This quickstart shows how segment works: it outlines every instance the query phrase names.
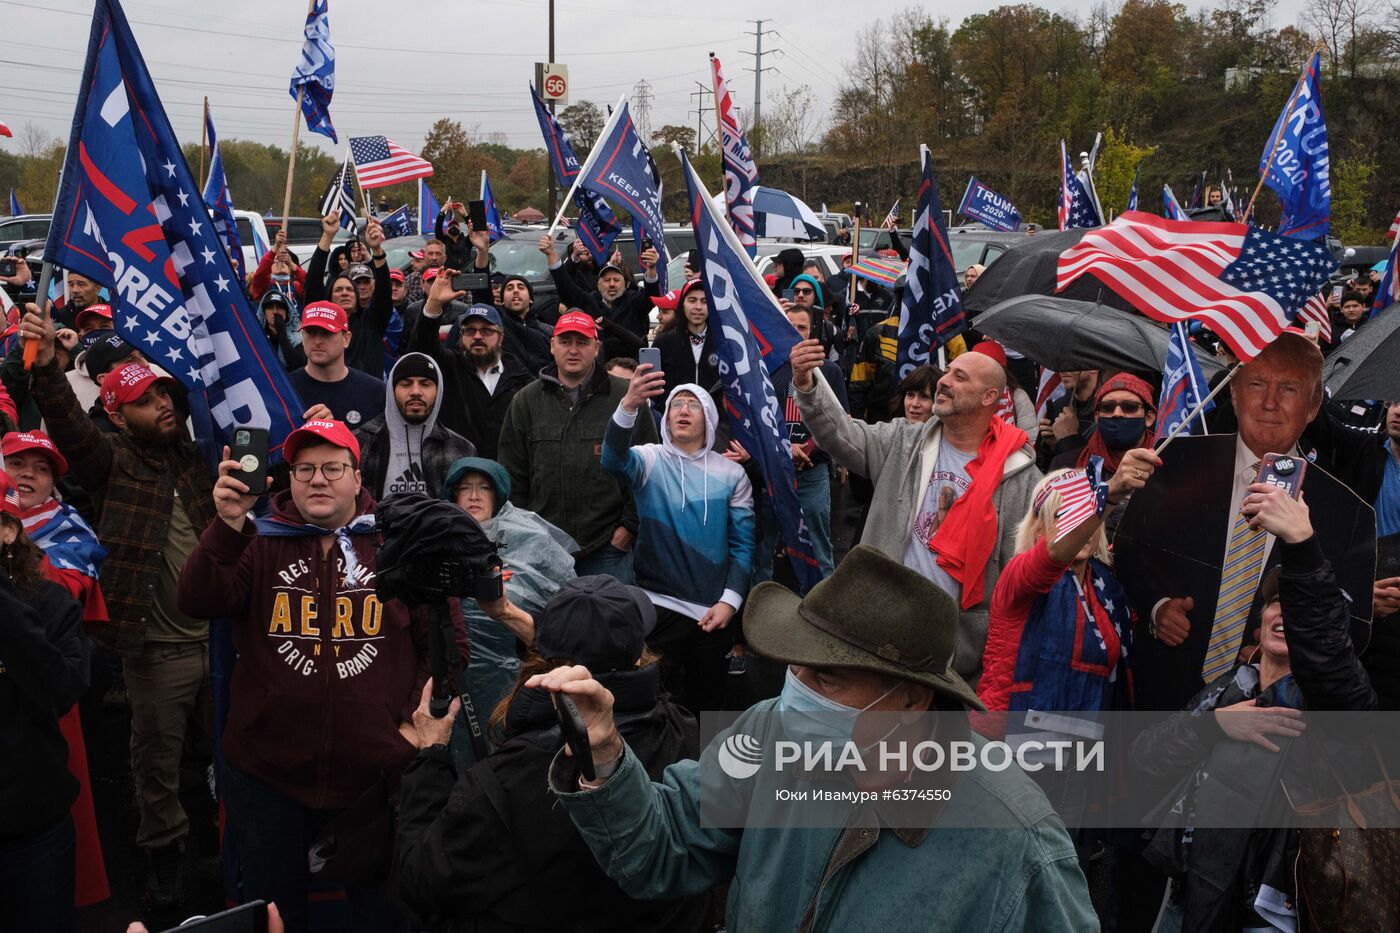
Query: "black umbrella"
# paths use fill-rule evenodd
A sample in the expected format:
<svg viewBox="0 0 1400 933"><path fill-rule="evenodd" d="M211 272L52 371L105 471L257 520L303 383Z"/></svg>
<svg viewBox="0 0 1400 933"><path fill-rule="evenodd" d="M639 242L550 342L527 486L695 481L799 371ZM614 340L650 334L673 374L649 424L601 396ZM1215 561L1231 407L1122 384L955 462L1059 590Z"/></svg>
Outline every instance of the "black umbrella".
<svg viewBox="0 0 1400 933"><path fill-rule="evenodd" d="M1170 341L1170 329L1137 314L1094 303L1040 295L1024 295L1001 303L983 312L977 319L977 330L1056 372L1092 369L1113 371L1160 372L1164 369ZM1207 381L1225 367L1204 349L1192 345Z"/></svg>
<svg viewBox="0 0 1400 933"><path fill-rule="evenodd" d="M1400 305L1393 304L1380 314L1364 322L1357 330L1330 353L1324 365L1324 379L1331 396L1339 400L1400 400L1400 309Z"/></svg>
<svg viewBox="0 0 1400 933"><path fill-rule="evenodd" d="M1057 264L1061 253L1078 243L1087 230L1081 228L1027 237L1003 253L985 269L974 285L963 294L963 307L980 331L980 314L1003 301L1025 295L1056 295ZM1070 284L1060 297L1092 302L1098 302L1127 311L1131 305L1091 275L1085 275Z"/></svg>

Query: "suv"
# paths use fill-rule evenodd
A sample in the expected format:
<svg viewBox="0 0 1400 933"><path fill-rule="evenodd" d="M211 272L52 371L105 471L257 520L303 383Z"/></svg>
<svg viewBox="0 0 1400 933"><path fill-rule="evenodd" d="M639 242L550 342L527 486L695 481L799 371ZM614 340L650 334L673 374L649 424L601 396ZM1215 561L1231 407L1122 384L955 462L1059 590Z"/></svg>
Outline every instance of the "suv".
<svg viewBox="0 0 1400 933"><path fill-rule="evenodd" d="M0 220L0 254L6 253L14 243L47 239L52 218L52 214L24 214Z"/></svg>
<svg viewBox="0 0 1400 933"><path fill-rule="evenodd" d="M960 278L968 267L974 264L989 266L1006 250L1026 239L1025 232L1005 232L993 230L980 224L973 224L948 229L948 236L954 266Z"/></svg>

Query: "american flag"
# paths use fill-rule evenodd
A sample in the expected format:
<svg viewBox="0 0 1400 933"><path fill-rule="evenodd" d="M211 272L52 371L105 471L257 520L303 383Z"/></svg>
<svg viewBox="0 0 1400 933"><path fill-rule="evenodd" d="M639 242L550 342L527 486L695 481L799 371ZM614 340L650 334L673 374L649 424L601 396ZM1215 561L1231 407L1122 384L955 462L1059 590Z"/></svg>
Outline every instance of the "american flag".
<svg viewBox="0 0 1400 933"><path fill-rule="evenodd" d="M1148 317L1171 324L1182 319L1197 319L1223 339L1240 361L1250 360L1292 322L1305 303L1320 291L1336 264L1329 250L1319 243L1283 237L1243 223L1210 223L1165 220L1143 212L1127 212L1102 229L1087 232L1079 243L1061 253L1058 263L1057 290L1062 290L1085 273L1091 273Z"/></svg>
<svg viewBox="0 0 1400 933"><path fill-rule="evenodd" d="M901 199L897 199L884 220L882 226L885 229L895 229L897 225L901 203Z"/></svg>
<svg viewBox="0 0 1400 933"><path fill-rule="evenodd" d="M1062 174L1061 197L1059 207L1059 229L1098 227L1103 222L1082 180L1077 176L1069 159L1063 139L1061 142Z"/></svg>
<svg viewBox="0 0 1400 933"><path fill-rule="evenodd" d="M21 509L19 493L15 486L6 483L4 499L6 510L17 514Z"/></svg>
<svg viewBox="0 0 1400 933"><path fill-rule="evenodd" d="M384 136L350 138L351 151L360 185L364 190L432 176L433 168L431 163L418 157Z"/></svg>
<svg viewBox="0 0 1400 933"><path fill-rule="evenodd" d="M1332 338L1332 325L1326 296L1322 291L1308 299L1298 313L1297 320L1299 325L1304 326L1310 322L1316 322L1319 326L1319 335L1322 342L1329 343Z"/></svg>
<svg viewBox="0 0 1400 933"><path fill-rule="evenodd" d="M330 180L322 196L319 208L320 216L324 217L339 210L342 228L348 229L355 224L357 211L353 190L353 185L350 170L350 152L347 150L342 166Z"/></svg>
<svg viewBox="0 0 1400 933"><path fill-rule="evenodd" d="M1047 368L1042 368L1035 402L1037 417L1043 418L1046 414L1048 404L1056 398L1065 394L1065 390L1058 373Z"/></svg>
<svg viewBox="0 0 1400 933"><path fill-rule="evenodd" d="M1394 241L1400 233L1400 212L1398 212L1390 227L1386 235L1387 239L1391 241Z"/></svg>
<svg viewBox="0 0 1400 933"><path fill-rule="evenodd" d="M1014 397L1009 387L1004 389L996 410L995 414L1005 422L1014 426L1016 413Z"/></svg>
<svg viewBox="0 0 1400 933"><path fill-rule="evenodd" d="M2 121L0 121L0 136L11 137L13 136L12 132L8 126Z"/></svg>
<svg viewBox="0 0 1400 933"><path fill-rule="evenodd" d="M1099 456L1091 456L1085 470L1074 469L1049 482L1042 494L1047 496L1051 492L1058 492L1060 497L1059 504L1055 515L1056 523L1055 541L1059 541L1083 523L1096 515L1100 507L1100 481L1102 462Z"/></svg>

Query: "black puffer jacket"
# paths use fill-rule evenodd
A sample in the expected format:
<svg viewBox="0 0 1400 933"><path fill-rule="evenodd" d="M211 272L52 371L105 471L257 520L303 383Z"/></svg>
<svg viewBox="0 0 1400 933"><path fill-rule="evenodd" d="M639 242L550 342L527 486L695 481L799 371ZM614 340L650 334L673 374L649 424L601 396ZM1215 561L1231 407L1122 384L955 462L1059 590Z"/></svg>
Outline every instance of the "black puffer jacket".
<svg viewBox="0 0 1400 933"><path fill-rule="evenodd" d="M608 878L547 786L548 769L562 742L552 703L542 691L521 691L510 704L504 742L492 755L458 778L449 752L440 746L420 752L403 777L399 829L400 890L409 906L427 918L433 931L696 931L707 928L709 894L683 899L641 901L629 898ZM599 679L614 693L618 728L653 780L659 780L668 764L698 754L697 722L660 693L656 666L635 671L600 675Z"/></svg>

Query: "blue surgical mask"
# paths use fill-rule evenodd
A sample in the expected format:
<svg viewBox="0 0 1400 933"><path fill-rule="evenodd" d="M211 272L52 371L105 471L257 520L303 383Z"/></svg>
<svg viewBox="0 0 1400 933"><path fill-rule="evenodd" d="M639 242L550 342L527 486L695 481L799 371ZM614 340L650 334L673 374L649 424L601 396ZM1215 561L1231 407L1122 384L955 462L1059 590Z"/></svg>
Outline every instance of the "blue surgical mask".
<svg viewBox="0 0 1400 933"><path fill-rule="evenodd" d="M789 739L796 741L845 743L851 740L856 721L860 714L868 710L889 696L899 685L895 685L863 708L854 708L831 699L803 683L789 666L784 685L779 697L778 710L782 715L783 730Z"/></svg>
<svg viewBox="0 0 1400 933"><path fill-rule="evenodd" d="M1137 443L1144 433L1146 424L1144 416L1136 417L1100 417L1097 422L1097 429L1105 444L1111 450L1126 451Z"/></svg>

